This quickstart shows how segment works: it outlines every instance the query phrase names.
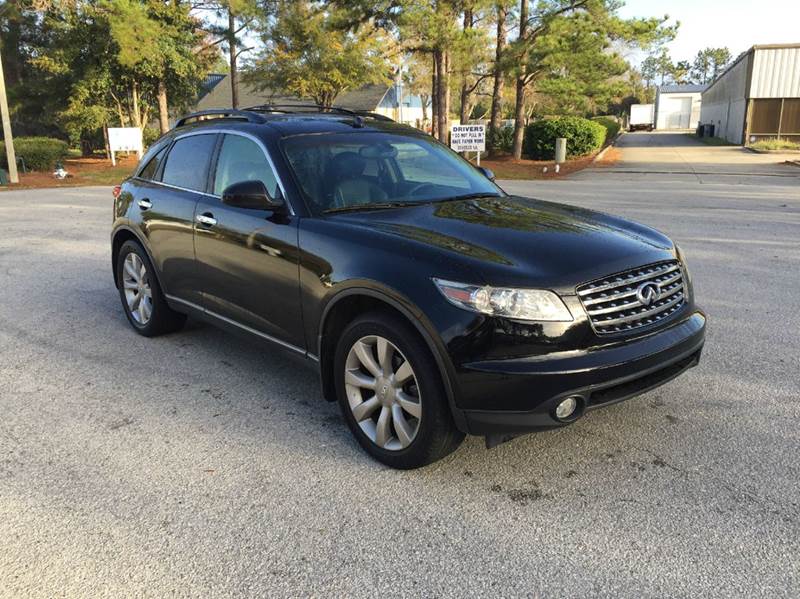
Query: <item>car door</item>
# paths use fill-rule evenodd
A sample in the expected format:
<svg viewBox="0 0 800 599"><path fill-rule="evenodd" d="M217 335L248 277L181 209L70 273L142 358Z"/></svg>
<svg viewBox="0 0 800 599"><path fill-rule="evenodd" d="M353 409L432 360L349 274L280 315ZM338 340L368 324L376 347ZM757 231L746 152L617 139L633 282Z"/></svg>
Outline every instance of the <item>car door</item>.
<svg viewBox="0 0 800 599"><path fill-rule="evenodd" d="M206 188L209 166L217 138L216 133L178 137L171 146L160 149L138 174L134 202L141 215L140 227L148 241L149 249L159 275L159 280L166 294L173 298L199 305L201 301L195 267L193 227L196 204Z"/></svg>
<svg viewBox="0 0 800 599"><path fill-rule="evenodd" d="M217 152L210 195L201 198L196 209L195 246L198 274L202 282L203 307L209 313L296 349L305 351L300 309L297 234L297 219L288 207L284 214L268 210L239 208L224 204L221 199L224 189L234 183L252 180L261 180L272 197L283 192L266 149L259 140L244 133L225 133L221 138Z"/></svg>

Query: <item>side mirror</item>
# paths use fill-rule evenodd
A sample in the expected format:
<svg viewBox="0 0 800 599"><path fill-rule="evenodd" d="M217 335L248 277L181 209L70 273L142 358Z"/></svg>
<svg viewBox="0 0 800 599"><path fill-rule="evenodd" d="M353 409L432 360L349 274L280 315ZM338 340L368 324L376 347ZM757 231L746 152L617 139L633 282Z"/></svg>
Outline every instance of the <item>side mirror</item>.
<svg viewBox="0 0 800 599"><path fill-rule="evenodd" d="M233 183L223 191L222 200L225 204L236 207L248 209L270 210L278 212L283 210L285 206L283 200L272 198L262 181L256 180Z"/></svg>
<svg viewBox="0 0 800 599"><path fill-rule="evenodd" d="M495 181L495 175L492 170L485 167L476 167L486 178L493 182Z"/></svg>

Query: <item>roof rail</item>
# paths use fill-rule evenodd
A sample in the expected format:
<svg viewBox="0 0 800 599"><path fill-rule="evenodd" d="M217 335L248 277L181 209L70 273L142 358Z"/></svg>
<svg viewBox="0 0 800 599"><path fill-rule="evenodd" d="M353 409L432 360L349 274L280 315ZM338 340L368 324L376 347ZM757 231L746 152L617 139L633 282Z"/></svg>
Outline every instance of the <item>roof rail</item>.
<svg viewBox="0 0 800 599"><path fill-rule="evenodd" d="M351 110L334 106L329 107L317 104L264 104L246 108L245 110L260 112L275 112L291 114L301 112L294 109L312 109L321 112L332 112L356 116L358 112Z"/></svg>
<svg viewBox="0 0 800 599"><path fill-rule="evenodd" d="M358 115L364 117L372 118L379 121L391 122L395 122L393 119L385 115L378 113L364 110L364 111L359 110L354 112Z"/></svg>
<svg viewBox="0 0 800 599"><path fill-rule="evenodd" d="M243 120L252 123L264 123L265 119L260 115L248 110L222 109L210 109L189 114L179 119L176 123L176 128L186 125L189 121L194 120L198 121L207 120L202 117L208 117L227 118Z"/></svg>
<svg viewBox="0 0 800 599"><path fill-rule="evenodd" d="M375 120L389 122L395 122L388 116L368 110L353 110L335 106L325 107L327 106L316 104L264 104L246 108L245 110L257 112L269 112L291 114L302 112L294 109L312 109L321 112L331 112L343 114L350 116L356 116L364 118L371 118Z"/></svg>

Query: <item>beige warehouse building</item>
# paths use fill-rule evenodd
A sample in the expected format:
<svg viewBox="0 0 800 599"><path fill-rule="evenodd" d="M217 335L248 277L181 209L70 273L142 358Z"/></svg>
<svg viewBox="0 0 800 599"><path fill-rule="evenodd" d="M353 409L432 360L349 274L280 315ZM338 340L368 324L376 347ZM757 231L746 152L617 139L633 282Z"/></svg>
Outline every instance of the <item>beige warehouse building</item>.
<svg viewBox="0 0 800 599"><path fill-rule="evenodd" d="M780 138L800 142L800 44L755 45L737 58L702 94L700 123L714 125L714 135L736 144L749 144L761 139Z"/></svg>

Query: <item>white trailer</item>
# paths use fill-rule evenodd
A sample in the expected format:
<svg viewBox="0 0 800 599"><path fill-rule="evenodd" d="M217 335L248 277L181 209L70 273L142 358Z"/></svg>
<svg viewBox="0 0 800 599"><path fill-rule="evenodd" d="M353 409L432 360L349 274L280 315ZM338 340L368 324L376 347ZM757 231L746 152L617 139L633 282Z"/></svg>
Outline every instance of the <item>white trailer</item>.
<svg viewBox="0 0 800 599"><path fill-rule="evenodd" d="M654 104L633 104L630 108L629 130L632 131L639 129L645 129L649 131L652 131L654 127Z"/></svg>

